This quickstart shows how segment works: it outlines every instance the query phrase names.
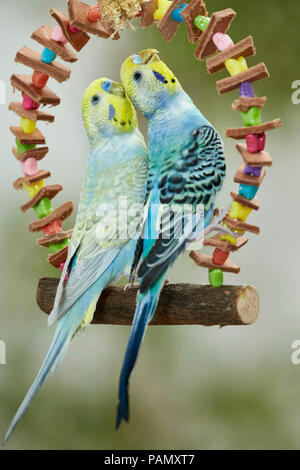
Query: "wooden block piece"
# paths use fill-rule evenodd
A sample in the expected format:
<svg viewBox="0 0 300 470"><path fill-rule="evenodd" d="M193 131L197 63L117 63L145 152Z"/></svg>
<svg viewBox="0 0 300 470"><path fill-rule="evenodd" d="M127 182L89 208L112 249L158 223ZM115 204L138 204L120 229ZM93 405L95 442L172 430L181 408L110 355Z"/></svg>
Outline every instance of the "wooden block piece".
<svg viewBox="0 0 300 470"><path fill-rule="evenodd" d="M238 237L236 243L237 244L233 244L228 241L224 241L220 239L220 235L218 234L208 238L204 239L204 246L208 246L221 249L222 250L228 252L232 252L237 251L244 246L248 242L248 238L244 236Z"/></svg>
<svg viewBox="0 0 300 470"><path fill-rule="evenodd" d="M50 255L48 255L48 258L47 258L50 264L56 268L60 268L60 265L66 261L68 254L68 247L64 247L63 249L54 254Z"/></svg>
<svg viewBox="0 0 300 470"><path fill-rule="evenodd" d="M158 22L153 18L153 16L158 7L158 0L146 0L142 2L141 9L141 27L146 28Z"/></svg>
<svg viewBox="0 0 300 470"><path fill-rule="evenodd" d="M257 167L262 166L268 166L268 167L272 166L272 159L268 152L264 151L256 153L249 153L247 150L247 146L243 144L237 144L236 147L238 151L241 155L246 164L249 166Z"/></svg>
<svg viewBox="0 0 300 470"><path fill-rule="evenodd" d="M260 204L258 199L257 197L253 198L255 199L249 200L240 195L236 192L233 191L230 193L233 200L239 203L256 211L258 211L260 207Z"/></svg>
<svg viewBox="0 0 300 470"><path fill-rule="evenodd" d="M237 128L228 128L225 133L225 136L228 137L238 140L245 139L247 135L252 134L261 134L267 131L269 131L280 127L283 125L281 119L280 120L279 118L274 120L257 126L253 126Z"/></svg>
<svg viewBox="0 0 300 470"><path fill-rule="evenodd" d="M215 33L221 33L225 34L229 28L236 15L236 12L230 8L224 10L213 13L209 24L201 36L199 44L195 51L194 56L199 60L210 56L217 52L217 47L214 43L212 39Z"/></svg>
<svg viewBox="0 0 300 470"><path fill-rule="evenodd" d="M170 42L172 40L180 26L180 23L172 19L172 12L176 9L180 8L185 2L186 4L186 0L174 0L167 11L162 19L160 20L158 24L158 28L162 34L166 42Z"/></svg>
<svg viewBox="0 0 300 470"><path fill-rule="evenodd" d="M256 54L256 50L254 44L252 36L249 36L244 39L235 45L231 48L220 53L206 60L206 66L208 73L213 74L225 68L225 61L232 58L236 59L242 56L245 57L253 56Z"/></svg>
<svg viewBox="0 0 300 470"><path fill-rule="evenodd" d="M77 57L70 48L66 45L62 43L55 41L51 38L52 30L48 25L44 25L39 28L33 33L32 32L31 38L43 46L49 49L54 51L58 56L66 62L73 63L77 61Z"/></svg>
<svg viewBox="0 0 300 470"><path fill-rule="evenodd" d="M29 224L28 228L30 232L34 232L39 231L44 227L52 222L57 219L65 220L68 217L73 213L74 207L72 201L68 201L59 207L54 210L47 216L42 219L38 220L35 221Z"/></svg>
<svg viewBox="0 0 300 470"><path fill-rule="evenodd" d="M20 127L12 126L11 125L10 130L13 134L19 141L21 144L26 145L33 145L46 144L45 139L41 132L36 128L33 134L25 134Z"/></svg>
<svg viewBox="0 0 300 470"><path fill-rule="evenodd" d="M48 247L52 244L57 244L62 242L67 239L70 239L72 235L73 231L72 228L71 230L59 232L41 237L36 240L36 244L40 246L47 247Z"/></svg>
<svg viewBox="0 0 300 470"><path fill-rule="evenodd" d="M252 83L260 80L265 78L269 78L269 73L264 63L261 63L243 72L238 74L218 81L216 85L219 94L223 94L234 90L238 88L244 82L248 81Z"/></svg>
<svg viewBox="0 0 300 470"><path fill-rule="evenodd" d="M39 110L40 109L32 110L25 110L23 107L22 102L11 102L8 107L8 109L12 111L16 114L21 117L24 117L32 120L33 121L42 121L51 123L55 121L55 116L44 112Z"/></svg>
<svg viewBox="0 0 300 470"><path fill-rule="evenodd" d="M86 45L90 38L87 34L83 31L77 33L73 33L69 31L68 26L70 26L70 18L58 10L54 9L50 9L50 14L57 22L61 27L66 38L70 43L74 49L78 52Z"/></svg>
<svg viewBox="0 0 300 470"><path fill-rule="evenodd" d="M71 25L89 33L96 35L102 38L108 38L114 33L114 29L107 30L102 18L94 24L88 20L88 15L91 7L84 3L77 0L68 0L68 5L70 20Z"/></svg>
<svg viewBox="0 0 300 470"><path fill-rule="evenodd" d="M244 170L245 166L241 164L238 169L236 173L234 178L234 182L246 185L260 186L262 183L266 174L266 170L264 168L262 171L260 176L258 177L244 174Z"/></svg>
<svg viewBox="0 0 300 470"><path fill-rule="evenodd" d="M60 83L61 83L68 79L71 74L71 70L64 65L56 61L54 61L50 64L43 63L41 59L41 54L31 49L24 45L17 53L15 58L15 62L20 63L33 69L37 71L45 74L51 77Z"/></svg>
<svg viewBox="0 0 300 470"><path fill-rule="evenodd" d="M233 219L227 215L224 219L224 222L233 230L240 230L244 232L249 232L258 235L260 232L260 228L256 226L248 224L244 222L234 219Z"/></svg>
<svg viewBox="0 0 300 470"><path fill-rule="evenodd" d="M232 105L232 109L235 111L246 112L252 107L259 107L261 110L265 104L267 100L267 97L257 97L251 98L243 96L240 97L240 98L234 101Z"/></svg>
<svg viewBox="0 0 300 470"><path fill-rule="evenodd" d="M37 160L41 160L45 157L49 150L49 148L47 147L38 147L33 149L27 150L23 152L19 155L16 147L12 147L12 151L16 159L20 161L24 161L29 158L34 158Z"/></svg>
<svg viewBox="0 0 300 470"><path fill-rule="evenodd" d="M237 266L233 261L228 258L225 263L225 264L221 266L217 265L214 264L211 257L203 253L196 252L192 251L190 254L190 256L197 265L208 269L221 269L222 271L237 274L240 272L240 267Z"/></svg>
<svg viewBox="0 0 300 470"><path fill-rule="evenodd" d="M194 18L199 15L207 17L208 15L205 4L203 0L191 0L181 13L183 19L187 30L188 39L190 43L196 43L200 37L204 33L194 25Z"/></svg>
<svg viewBox="0 0 300 470"><path fill-rule="evenodd" d="M13 184L13 187L17 190L23 189L23 183L29 186L30 184L35 183L36 183L42 180L50 177L51 175L50 171L46 170L39 170L39 171L36 175L32 176L26 176L18 178Z"/></svg>
<svg viewBox="0 0 300 470"><path fill-rule="evenodd" d="M15 74L10 78L13 89L17 89L23 93L24 93L31 97L34 101L39 103L45 105L55 106L60 104L60 99L49 87L45 87L41 89L36 88L32 83L32 75L23 75Z"/></svg>
<svg viewBox="0 0 300 470"><path fill-rule="evenodd" d="M44 197L48 197L49 199L53 199L63 188L60 184L57 184L53 185L43 186L38 192L35 196L26 203L22 205L21 204L21 209L24 213L25 212L32 208Z"/></svg>

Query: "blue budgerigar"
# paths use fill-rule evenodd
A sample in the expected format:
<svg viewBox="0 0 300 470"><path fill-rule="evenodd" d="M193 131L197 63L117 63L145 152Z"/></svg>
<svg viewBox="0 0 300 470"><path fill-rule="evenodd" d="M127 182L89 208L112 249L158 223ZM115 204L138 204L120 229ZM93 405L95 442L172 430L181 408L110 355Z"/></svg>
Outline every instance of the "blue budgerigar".
<svg viewBox="0 0 300 470"><path fill-rule="evenodd" d="M137 305L120 378L117 426L124 420L129 420L129 400L128 396L129 378L136 361L138 353L147 325L154 315L167 273L180 253L184 251L188 242L197 238L198 232L211 223L216 196L222 185L226 170L222 141L217 132L196 107L189 96L185 92L171 70L160 60L157 51L149 49L129 57L123 64L121 71L121 79L127 94L132 102L144 115L148 122L149 156L149 170L147 182L146 207L147 214L143 232L137 246L133 267L140 281L140 287ZM202 203L202 216L197 208ZM190 210L182 210L186 204Z"/></svg>
<svg viewBox="0 0 300 470"><path fill-rule="evenodd" d="M100 79L93 82L86 91L83 98L82 109L83 119L90 143L90 153L81 191L77 218L70 245L68 257L57 293L54 308L49 318L49 325L58 320L55 335L39 373L9 426L3 442L8 439L50 372L54 372L64 357L73 336L80 330L84 329L92 320L99 296L105 287L124 273L129 273L142 220L142 212L137 206L143 207L145 188L148 169L148 155L144 139L137 126L136 114L121 85L108 79ZM64 279L68 269L70 270L68 280L64 284ZM137 210L127 210L136 206Z"/></svg>

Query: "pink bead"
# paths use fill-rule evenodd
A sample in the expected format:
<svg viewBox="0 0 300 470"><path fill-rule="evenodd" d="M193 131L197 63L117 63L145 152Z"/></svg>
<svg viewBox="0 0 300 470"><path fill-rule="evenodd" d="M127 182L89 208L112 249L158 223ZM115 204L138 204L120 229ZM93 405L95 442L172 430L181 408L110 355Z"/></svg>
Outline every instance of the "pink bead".
<svg viewBox="0 0 300 470"><path fill-rule="evenodd" d="M266 134L264 133L257 135L258 145L259 151L263 151L265 148L266 138Z"/></svg>
<svg viewBox="0 0 300 470"><path fill-rule="evenodd" d="M39 170L38 171L38 167L36 159L32 158L29 158L21 162L21 167L23 172L25 176L33 176L37 174Z"/></svg>
<svg viewBox="0 0 300 470"><path fill-rule="evenodd" d="M68 280L70 268L68 268L67 273L66 273L64 281L66 282ZM64 262L60 264L60 268L61 272L63 272L65 264L65 262Z"/></svg>
<svg viewBox="0 0 300 470"><path fill-rule="evenodd" d="M34 102L34 100L32 98L25 94L23 94L23 101L22 105L25 110L27 110L38 109L40 105L39 104L39 103Z"/></svg>
<svg viewBox="0 0 300 470"><path fill-rule="evenodd" d="M258 141L257 137L253 134L250 134L246 136L247 151L250 153L257 153L259 150Z"/></svg>
<svg viewBox="0 0 300 470"><path fill-rule="evenodd" d="M55 42L59 42L63 44L66 44L68 41L65 36L60 25L57 25L52 32L51 37L51 39L55 41Z"/></svg>
<svg viewBox="0 0 300 470"><path fill-rule="evenodd" d="M68 25L68 31L72 32L70 33L75 33L75 34L80 32L82 31L74 26L70 25Z"/></svg>
<svg viewBox="0 0 300 470"><path fill-rule="evenodd" d="M232 40L229 35L221 33L215 33L212 38L214 43L220 52L230 49L234 46L234 44Z"/></svg>

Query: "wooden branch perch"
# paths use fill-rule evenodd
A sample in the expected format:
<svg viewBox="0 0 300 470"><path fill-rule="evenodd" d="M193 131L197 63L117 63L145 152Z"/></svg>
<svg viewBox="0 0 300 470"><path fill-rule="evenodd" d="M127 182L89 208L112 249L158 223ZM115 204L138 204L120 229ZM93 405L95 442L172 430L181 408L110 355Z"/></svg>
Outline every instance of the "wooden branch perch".
<svg viewBox="0 0 300 470"><path fill-rule="evenodd" d="M250 325L257 319L259 311L259 295L253 286L225 286L215 289L207 285L181 284L172 284L163 288L158 307L151 325L200 325L209 326ZM110 287L104 290L98 302L92 324L131 325L136 303L137 287L128 288L125 292L123 287ZM37 303L41 310L47 314L51 313L59 280L52 278L41 278L37 290Z"/></svg>

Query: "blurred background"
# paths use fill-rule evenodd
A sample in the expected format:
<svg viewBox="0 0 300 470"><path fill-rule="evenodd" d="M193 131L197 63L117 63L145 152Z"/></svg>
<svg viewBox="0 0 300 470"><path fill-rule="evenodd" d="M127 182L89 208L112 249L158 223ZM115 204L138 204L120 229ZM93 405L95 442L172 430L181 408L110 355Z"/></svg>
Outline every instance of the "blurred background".
<svg viewBox="0 0 300 470"><path fill-rule="evenodd" d="M7 445L7 449L295 449L300 447L300 367L291 364L292 342L300 338L299 239L299 188L300 158L299 149L300 105L292 105L292 83L300 78L299 55L299 32L300 10L299 0L287 0L283 8L281 0L242 2L238 0L207 0L208 13L232 6L238 14L229 32L235 42L253 33L258 56L248 59L249 66L265 60L272 77L255 85L257 96L268 95L268 101L263 111L264 122L281 116L285 127L267 134L267 149L273 157L274 165L268 172L259 194L261 211L251 214L249 222L262 227L261 236L250 236L250 243L232 258L242 268L239 276L225 274L226 284L253 284L260 294L261 306L259 320L251 327L206 328L201 326L185 327L149 327L131 383L131 423L114 432L119 372L129 333L128 327L96 326L74 340L66 358L54 377L47 382ZM240 115L230 109L236 93L217 96L215 81L226 76L225 71L209 77L203 64L193 57L194 46L189 44L183 26L171 44L164 43L156 26L149 29L123 33L120 41L104 41L94 37L80 53L80 60L72 66L72 76L68 83L59 85L52 79L49 85L63 100L55 110L56 122L46 128L39 126L46 136L50 151L41 168L52 170L51 183L63 183L64 191L55 200L56 205L71 199L77 204L81 180L89 149L81 119L81 98L90 81L103 76L118 80L121 63L127 56L144 48L156 48L204 114L223 135L226 127L240 127ZM27 198L26 194L12 190L12 182L21 174L19 165L11 153L13 138L8 129L8 125L16 125L17 117L0 104L1 167L0 176L1 205L0 210L1 231L0 298L0 337L7 345L7 365L0 365L0 431L1 437L39 368L53 335L35 302L35 292L39 277L59 275L48 263L46 250L35 245L35 236L27 231L27 224L35 218L33 212L24 215L18 208ZM15 52L24 44L42 50L29 36L41 24L56 25L48 13L51 7L66 11L66 0L0 1L0 33L1 47L0 78L7 84L7 103L20 97L12 95L8 77L14 72L27 73L25 68L14 63ZM186 254L177 261L169 277L174 282L207 283L207 271L196 267ZM222 206L229 204L234 174L240 161L234 141L225 141L228 176L218 203ZM74 217L63 226L72 228ZM145 122L140 118L141 128L146 131Z"/></svg>

